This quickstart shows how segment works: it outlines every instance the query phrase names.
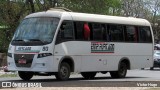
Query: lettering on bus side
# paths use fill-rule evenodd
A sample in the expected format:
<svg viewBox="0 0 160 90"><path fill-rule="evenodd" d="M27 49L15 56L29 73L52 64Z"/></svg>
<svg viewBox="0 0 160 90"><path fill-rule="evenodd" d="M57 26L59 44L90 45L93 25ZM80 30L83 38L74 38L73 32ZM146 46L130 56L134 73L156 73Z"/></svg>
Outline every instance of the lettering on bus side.
<svg viewBox="0 0 160 90"><path fill-rule="evenodd" d="M105 42L91 42L91 53L114 53L115 45L113 44L109 44Z"/></svg>

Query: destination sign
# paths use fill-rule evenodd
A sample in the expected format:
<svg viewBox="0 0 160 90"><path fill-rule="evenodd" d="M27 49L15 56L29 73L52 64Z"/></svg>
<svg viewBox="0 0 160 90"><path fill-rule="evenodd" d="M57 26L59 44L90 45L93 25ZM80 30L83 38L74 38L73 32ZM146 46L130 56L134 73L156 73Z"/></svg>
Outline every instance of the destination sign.
<svg viewBox="0 0 160 90"><path fill-rule="evenodd" d="M114 53L115 45L113 44L108 43L104 42L91 42L91 53Z"/></svg>

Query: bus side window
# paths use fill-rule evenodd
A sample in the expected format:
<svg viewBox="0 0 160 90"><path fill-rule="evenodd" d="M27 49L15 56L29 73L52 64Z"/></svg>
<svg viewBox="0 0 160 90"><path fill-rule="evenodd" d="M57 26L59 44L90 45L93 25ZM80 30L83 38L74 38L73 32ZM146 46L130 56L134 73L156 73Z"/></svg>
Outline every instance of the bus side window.
<svg viewBox="0 0 160 90"><path fill-rule="evenodd" d="M152 37L150 29L150 27L139 27L139 42L146 43L152 43Z"/></svg>
<svg viewBox="0 0 160 90"><path fill-rule="evenodd" d="M123 30L123 26L121 25L109 25L109 37L111 42L123 42L124 40Z"/></svg>
<svg viewBox="0 0 160 90"><path fill-rule="evenodd" d="M137 28L134 26L126 26L125 35L125 41L130 42L137 42L138 40Z"/></svg>
<svg viewBox="0 0 160 90"><path fill-rule="evenodd" d="M82 29L84 29L83 25L84 27L84 22L79 21L75 21L77 22L74 22L75 28L75 39L78 40L84 40L84 30Z"/></svg>
<svg viewBox="0 0 160 90"><path fill-rule="evenodd" d="M60 27L60 29L58 33L56 43L62 43L60 42L70 41L74 39L74 29L73 22L71 21L63 21L63 22Z"/></svg>
<svg viewBox="0 0 160 90"><path fill-rule="evenodd" d="M104 30L105 32L105 28L104 25L103 25L99 23L93 23L92 25L93 35L92 33L93 37L93 40L103 41L104 37L104 33L105 33Z"/></svg>

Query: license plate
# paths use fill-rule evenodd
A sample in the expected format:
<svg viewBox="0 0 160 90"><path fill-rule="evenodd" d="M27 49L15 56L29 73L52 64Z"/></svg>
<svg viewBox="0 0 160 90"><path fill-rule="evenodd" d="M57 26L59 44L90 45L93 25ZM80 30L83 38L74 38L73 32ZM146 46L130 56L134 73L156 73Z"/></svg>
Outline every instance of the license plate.
<svg viewBox="0 0 160 90"><path fill-rule="evenodd" d="M18 62L20 64L26 64L26 60L24 59L19 59Z"/></svg>

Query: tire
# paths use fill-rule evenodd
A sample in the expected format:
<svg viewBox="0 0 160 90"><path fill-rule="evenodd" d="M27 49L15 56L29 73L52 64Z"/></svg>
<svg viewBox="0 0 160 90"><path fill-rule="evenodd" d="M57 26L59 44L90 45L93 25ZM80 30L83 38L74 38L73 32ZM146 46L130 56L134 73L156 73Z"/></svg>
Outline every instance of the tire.
<svg viewBox="0 0 160 90"><path fill-rule="evenodd" d="M22 71L18 71L18 74L21 79L26 81L30 80L33 76L33 72L28 72Z"/></svg>
<svg viewBox="0 0 160 90"><path fill-rule="evenodd" d="M86 79L94 79L95 75L96 77L96 72L81 72L81 75Z"/></svg>
<svg viewBox="0 0 160 90"><path fill-rule="evenodd" d="M112 78L125 78L125 77L127 73L127 65L123 62L121 62L119 67L118 71L111 71L110 74Z"/></svg>
<svg viewBox="0 0 160 90"><path fill-rule="evenodd" d="M150 70L154 70L154 67L150 67Z"/></svg>
<svg viewBox="0 0 160 90"><path fill-rule="evenodd" d="M55 74L56 79L59 80L64 81L69 79L71 70L70 71L70 67L68 63L63 62L60 66L60 67L57 74Z"/></svg>

